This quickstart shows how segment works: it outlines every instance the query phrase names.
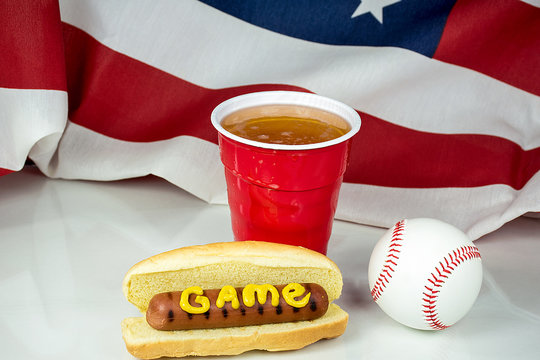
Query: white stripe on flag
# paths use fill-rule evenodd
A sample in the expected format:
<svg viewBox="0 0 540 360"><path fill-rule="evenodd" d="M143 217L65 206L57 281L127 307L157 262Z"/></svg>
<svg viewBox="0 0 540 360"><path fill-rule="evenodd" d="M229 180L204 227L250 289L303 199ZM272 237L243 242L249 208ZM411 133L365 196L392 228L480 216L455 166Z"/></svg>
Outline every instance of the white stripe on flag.
<svg viewBox="0 0 540 360"><path fill-rule="evenodd" d="M48 153L44 152L32 158L43 173L50 177L70 179L84 179L106 181L138 177L152 174L161 177L208 202L225 204L226 200L226 191L223 168L219 159L219 151L217 145L200 139L188 136L181 136L161 141L143 143L123 141L108 137L68 121L63 137L55 154L55 148L50 147Z"/></svg>
<svg viewBox="0 0 540 360"><path fill-rule="evenodd" d="M40 139L46 138L53 143L47 149L51 146L55 147L64 129L66 123L68 107L66 92L54 90L14 89L0 88L0 167L12 170L20 170L24 165L28 155L32 151L37 154L41 151L46 151L38 146L33 147Z"/></svg>
<svg viewBox="0 0 540 360"><path fill-rule="evenodd" d="M377 226L390 227L405 216L410 218L423 217L437 218L448 222L465 231L470 238L476 239L494 230L529 211L540 212L540 172L535 174L521 190L516 190L509 186L498 184L478 187L464 188L445 188L413 189L384 187L358 184L344 183L340 193L336 215L338 219Z"/></svg>

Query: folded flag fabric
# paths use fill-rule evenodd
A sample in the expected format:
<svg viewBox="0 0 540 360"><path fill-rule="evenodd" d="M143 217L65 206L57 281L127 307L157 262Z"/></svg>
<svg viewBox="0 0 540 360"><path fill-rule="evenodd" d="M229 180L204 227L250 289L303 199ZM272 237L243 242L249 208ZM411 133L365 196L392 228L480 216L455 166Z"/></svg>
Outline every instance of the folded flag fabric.
<svg viewBox="0 0 540 360"><path fill-rule="evenodd" d="M44 175L54 178L108 181L155 174L210 203L226 203L226 188L217 145L217 134L210 123L209 114L218 103L236 95L263 90L291 90L317 93L343 102L358 110L362 119L361 131L355 136L336 215L340 219L387 228L402 218L433 217L455 224L475 240L523 214L540 212L540 0L391 0L319 1L256 0L250 1L102 0L58 1L3 0L0 9L0 176L20 170L30 158Z"/></svg>

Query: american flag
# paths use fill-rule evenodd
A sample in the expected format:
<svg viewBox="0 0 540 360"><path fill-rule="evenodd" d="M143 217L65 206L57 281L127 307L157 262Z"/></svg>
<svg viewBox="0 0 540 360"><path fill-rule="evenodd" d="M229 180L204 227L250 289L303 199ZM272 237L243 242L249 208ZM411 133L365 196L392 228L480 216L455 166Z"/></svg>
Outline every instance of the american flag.
<svg viewBox="0 0 540 360"><path fill-rule="evenodd" d="M339 200L336 218L387 228L402 218L434 217L456 225L474 240L522 214L540 212L540 0L386 0L314 1L262 0L240 1L117 0L4 0L0 4L0 175L19 171L30 159L46 177L106 181L154 174L210 203L226 203L226 188L217 145L217 134L210 123L209 114L217 104L235 95L264 90L293 90L317 93L344 102L359 111L363 125L353 141L352 153Z"/></svg>

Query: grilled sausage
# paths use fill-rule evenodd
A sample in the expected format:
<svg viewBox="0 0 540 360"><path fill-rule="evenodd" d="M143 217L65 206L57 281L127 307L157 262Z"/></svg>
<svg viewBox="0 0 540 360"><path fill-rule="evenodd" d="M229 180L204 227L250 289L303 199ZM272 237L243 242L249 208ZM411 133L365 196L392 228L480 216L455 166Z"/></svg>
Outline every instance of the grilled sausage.
<svg viewBox="0 0 540 360"><path fill-rule="evenodd" d="M166 292L155 295L150 302L146 314L146 320L151 327L160 330L176 330L217 328L243 326L310 320L323 316L326 312L328 307L328 297L325 291L319 284L299 284L305 288L305 293L295 298L295 300L304 300L309 295L309 299L305 305L290 306L283 295L283 290L287 285L280 285L274 286L279 294L279 303L273 305L271 293L267 294L266 301L262 304L257 300L250 306L244 303L243 294L243 288L235 288L236 297L239 301L235 310L231 301L227 301L219 307L217 301L221 289L204 290L202 296L208 298L210 306L208 310L203 313L193 313L182 310L181 301L182 292ZM190 294L188 298L191 306L200 308L199 302L196 300L197 294Z"/></svg>

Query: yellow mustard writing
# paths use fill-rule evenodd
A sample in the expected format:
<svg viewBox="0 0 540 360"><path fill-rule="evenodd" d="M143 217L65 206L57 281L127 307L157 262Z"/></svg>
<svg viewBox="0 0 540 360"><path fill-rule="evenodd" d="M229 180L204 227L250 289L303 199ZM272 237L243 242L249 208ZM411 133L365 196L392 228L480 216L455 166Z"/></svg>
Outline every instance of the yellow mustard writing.
<svg viewBox="0 0 540 360"><path fill-rule="evenodd" d="M231 302L231 305L233 309L238 309L240 305L238 300L237 293L235 288L229 285L225 285L221 290L216 301L216 305L218 308L222 308L225 304L225 302Z"/></svg>
<svg viewBox="0 0 540 360"><path fill-rule="evenodd" d="M269 292L271 296L271 305L276 308L279 304L280 298L280 294L275 286L268 284L256 285L258 284L248 284L242 291L242 301L245 306L250 307L255 306L255 293L257 297L258 304L266 304ZM206 312L210 309L210 301L208 297L203 295L202 287L194 286L186 289L182 292L180 302L180 307L188 313L195 314L202 314ZM297 308L302 308L308 304L311 294L309 291L302 299L297 299L306 293L306 289L301 284L295 283L291 283L282 288L281 295L286 303L291 306ZM226 302L230 302L233 309L238 309L240 305L236 289L230 285L225 285L220 291L216 300L216 307L223 308ZM188 301L191 294L197 295L194 302L200 306L194 306Z"/></svg>
<svg viewBox="0 0 540 360"><path fill-rule="evenodd" d="M279 293L276 288L272 285L268 284L258 285L253 284L249 284L244 288L242 292L243 302L246 306L251 307L255 304L255 293L257 293L257 299L260 305L266 303L268 291L271 293L271 302L272 306L277 307L279 304Z"/></svg>
<svg viewBox="0 0 540 360"><path fill-rule="evenodd" d="M291 283L283 288L282 293L285 300L290 306L298 308L304 307L308 304L311 294L312 293L308 293L303 299L299 300L294 299L301 296L305 293L306 289L301 285L297 283Z"/></svg>
<svg viewBox="0 0 540 360"><path fill-rule="evenodd" d="M203 289L198 286L194 286L186 289L182 292L180 302L180 307L185 311L192 314L202 314L210 309L210 301L206 296L202 296L203 294ZM196 307L192 306L189 302L189 296L192 294L196 294L195 302L202 306Z"/></svg>

